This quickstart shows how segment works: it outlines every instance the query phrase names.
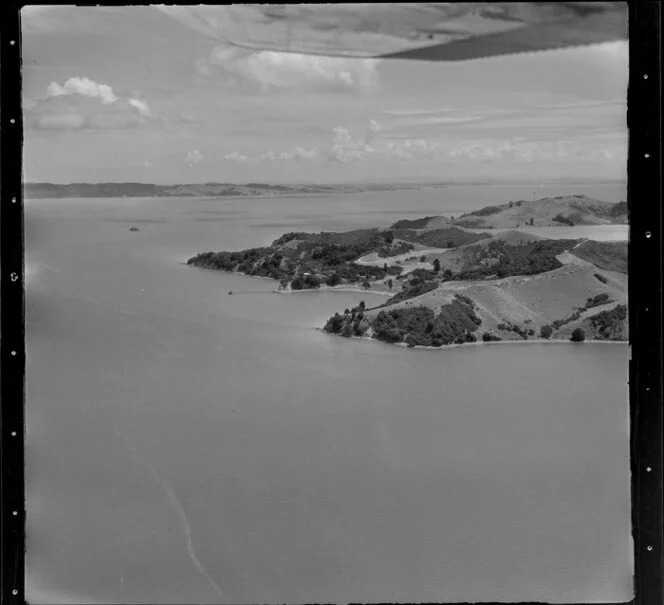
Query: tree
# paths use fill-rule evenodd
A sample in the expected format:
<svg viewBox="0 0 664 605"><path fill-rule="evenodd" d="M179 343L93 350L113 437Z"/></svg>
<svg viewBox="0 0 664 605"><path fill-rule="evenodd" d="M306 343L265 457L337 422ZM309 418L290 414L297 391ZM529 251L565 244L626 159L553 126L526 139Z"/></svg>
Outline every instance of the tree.
<svg viewBox="0 0 664 605"><path fill-rule="evenodd" d="M439 259L437 257L433 262L433 269L435 273L439 273L441 268Z"/></svg>
<svg viewBox="0 0 664 605"><path fill-rule="evenodd" d="M543 325L540 329L540 337L547 339L552 335L553 330L551 326L547 324L548 325Z"/></svg>
<svg viewBox="0 0 664 605"><path fill-rule="evenodd" d="M444 279L446 280L450 280L452 277L452 272L450 269L446 269L443 274Z"/></svg>
<svg viewBox="0 0 664 605"><path fill-rule="evenodd" d="M360 301L359 305L358 305L361 310L365 310L366 308L365 302L364 301Z"/></svg>
<svg viewBox="0 0 664 605"><path fill-rule="evenodd" d="M392 231L386 231L384 234L384 241L388 244L392 244L394 240L394 235Z"/></svg>
<svg viewBox="0 0 664 605"><path fill-rule="evenodd" d="M324 331L333 333L338 334L341 330L344 323L343 317L337 313L333 317L329 319L324 328Z"/></svg>
<svg viewBox="0 0 664 605"><path fill-rule="evenodd" d="M389 278L387 283L390 290L392 290L393 285L393 281L394 280L390 279Z"/></svg>
<svg viewBox="0 0 664 605"><path fill-rule="evenodd" d="M341 278L336 272L332 274L327 278L326 282L328 286L333 287L337 285L341 282Z"/></svg>
<svg viewBox="0 0 664 605"><path fill-rule="evenodd" d="M419 262L426 262L426 255L421 255L419 260L421 261Z"/></svg>
<svg viewBox="0 0 664 605"><path fill-rule="evenodd" d="M368 280L364 280L362 283L362 286L367 290L371 288L371 285L369 281Z"/></svg>
<svg viewBox="0 0 664 605"><path fill-rule="evenodd" d="M583 342L585 339L585 334L584 330L580 328L576 328L572 333L570 340L570 341L575 342Z"/></svg>

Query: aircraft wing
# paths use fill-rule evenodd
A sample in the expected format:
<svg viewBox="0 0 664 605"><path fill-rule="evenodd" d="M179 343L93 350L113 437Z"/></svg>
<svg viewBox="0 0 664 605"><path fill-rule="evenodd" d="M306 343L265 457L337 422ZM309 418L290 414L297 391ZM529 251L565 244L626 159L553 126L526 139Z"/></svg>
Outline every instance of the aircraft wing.
<svg viewBox="0 0 664 605"><path fill-rule="evenodd" d="M255 51L267 50L342 57L415 59L433 61L456 61L565 48L627 39L627 3L609 2L414 3L342 4L306 4L199 6L159 7L163 12L220 43Z"/></svg>

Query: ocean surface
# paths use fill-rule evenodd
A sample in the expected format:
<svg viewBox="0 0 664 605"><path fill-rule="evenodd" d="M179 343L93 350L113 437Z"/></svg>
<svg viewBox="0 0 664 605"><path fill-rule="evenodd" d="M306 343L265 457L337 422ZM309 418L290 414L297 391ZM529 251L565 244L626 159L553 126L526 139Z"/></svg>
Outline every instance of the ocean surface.
<svg viewBox="0 0 664 605"><path fill-rule="evenodd" d="M317 330L334 311L383 299L372 293L336 292L273 293L273 281L199 270L182 264L196 252L262 246L287 231L351 229L433 214L455 214L505 200L582 193L614 202L625 198L623 186L549 188L470 187L312 198L30 200L26 203L27 407L27 599L35 603L236 603L514 601L630 601L632 562L626 344L510 344L427 351L333 337Z"/></svg>

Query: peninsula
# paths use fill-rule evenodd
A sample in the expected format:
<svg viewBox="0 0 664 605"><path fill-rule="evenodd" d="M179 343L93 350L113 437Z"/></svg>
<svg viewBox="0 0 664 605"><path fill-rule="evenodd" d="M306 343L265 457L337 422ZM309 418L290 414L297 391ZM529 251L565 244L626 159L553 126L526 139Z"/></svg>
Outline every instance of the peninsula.
<svg viewBox="0 0 664 605"><path fill-rule="evenodd" d="M530 201L514 202L482 209L453 219L437 217L398 221L387 228L364 229L338 233L286 233L266 247L235 251L201 253L188 260L187 265L271 278L279 281L279 291L346 287L384 293L386 302L369 308L364 303L336 314L325 323L324 331L347 337L363 337L410 346L431 347L480 341L544 339L549 340L627 340L627 243L547 238L513 228L478 231L461 225L490 217L494 224L511 227L511 223L546 226L567 224L558 214L577 224L610 224L625 221L626 203L609 204L581 196Z"/></svg>

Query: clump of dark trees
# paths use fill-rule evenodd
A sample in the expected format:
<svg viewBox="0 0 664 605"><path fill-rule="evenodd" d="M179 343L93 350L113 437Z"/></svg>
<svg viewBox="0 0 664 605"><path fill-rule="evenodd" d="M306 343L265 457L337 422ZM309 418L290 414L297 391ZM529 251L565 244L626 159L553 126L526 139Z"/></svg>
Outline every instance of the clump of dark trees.
<svg viewBox="0 0 664 605"><path fill-rule="evenodd" d="M363 336L371 326L373 338L382 342L395 343L404 343L410 346L421 346L438 347L451 344L458 344L477 341L475 334L481 322L480 318L476 315L473 303L465 297L458 297L455 301L443 306L437 315L432 309L421 306L409 309L401 308L381 311L371 319L367 319L362 310L355 309L342 315L338 314L329 319L324 328L326 332L348 336Z"/></svg>
<svg viewBox="0 0 664 605"><path fill-rule="evenodd" d="M323 284L334 286L343 283L368 283L390 276L397 276L404 270L399 266L364 266L353 264L354 260L377 249L391 245L393 234L372 229L337 233L288 233L275 240L271 246L232 252L206 252L189 259L187 264L203 268L237 272L252 276L268 277L280 281L284 286L290 283L292 290L313 289L318 288ZM286 246L295 240L297 245Z"/></svg>
<svg viewBox="0 0 664 605"><path fill-rule="evenodd" d="M577 328L573 330L573 331L570 338L570 341L575 342L583 342L585 339L585 334L584 330L580 328Z"/></svg>
<svg viewBox="0 0 664 605"><path fill-rule="evenodd" d="M492 264L475 263L470 267L464 269L455 275L453 279L464 280L478 280L494 275L499 278L517 275L531 275L553 270L559 268L563 264L555 257L576 244L576 240L547 240L521 243L520 245L510 245L500 240L494 240L489 243L483 256L484 259L496 259Z"/></svg>
<svg viewBox="0 0 664 605"><path fill-rule="evenodd" d="M611 310L601 312L590 318L590 323L595 333L596 338L603 340L614 340L624 338L624 329L627 316L627 305L621 304Z"/></svg>
<svg viewBox="0 0 664 605"><path fill-rule="evenodd" d="M557 222L563 224L570 226L574 226L575 224L573 220L572 219L561 214L558 214L554 216L552 220Z"/></svg>

